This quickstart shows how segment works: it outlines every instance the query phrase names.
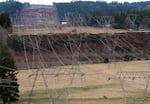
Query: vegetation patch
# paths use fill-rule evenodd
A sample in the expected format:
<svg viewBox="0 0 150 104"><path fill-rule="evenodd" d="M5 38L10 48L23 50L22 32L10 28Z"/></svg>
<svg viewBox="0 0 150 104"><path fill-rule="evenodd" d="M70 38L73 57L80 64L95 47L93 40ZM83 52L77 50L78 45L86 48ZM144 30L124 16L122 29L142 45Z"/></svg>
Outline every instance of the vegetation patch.
<svg viewBox="0 0 150 104"><path fill-rule="evenodd" d="M71 92L74 93L85 91L95 90L96 89L109 88L119 86L119 83L113 83L109 84L97 85L86 86L84 87L75 87L71 88Z"/></svg>

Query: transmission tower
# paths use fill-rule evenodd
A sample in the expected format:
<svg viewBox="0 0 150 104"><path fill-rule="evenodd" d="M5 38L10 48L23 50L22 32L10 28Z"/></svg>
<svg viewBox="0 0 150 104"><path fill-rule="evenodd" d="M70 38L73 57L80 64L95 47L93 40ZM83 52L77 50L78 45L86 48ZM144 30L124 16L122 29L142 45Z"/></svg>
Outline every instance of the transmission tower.
<svg viewBox="0 0 150 104"><path fill-rule="evenodd" d="M113 21L113 17L111 16L98 16L94 17L91 17L97 22L98 26L103 27L109 27L109 25L111 25Z"/></svg>
<svg viewBox="0 0 150 104"><path fill-rule="evenodd" d="M128 104L147 104L145 103L150 100L147 98L149 98L147 93L148 93L149 84L150 80L150 71L120 71L122 72L117 72L115 77L109 77L108 80L115 79L121 80L120 81L124 95L124 96L126 100L125 103ZM127 92L125 89L124 83L126 82L124 81L129 79L130 80L142 79L143 81L143 78L146 82L145 91L144 89L143 96L141 97L135 97L133 101L131 102L127 100L128 99Z"/></svg>
<svg viewBox="0 0 150 104"><path fill-rule="evenodd" d="M138 16L137 14L128 14L125 21L126 21L125 26L126 27L130 29L137 29L136 21Z"/></svg>
<svg viewBox="0 0 150 104"><path fill-rule="evenodd" d="M22 40L24 45L24 54L26 62L27 69L37 68L36 69L38 70L33 70L31 74L27 77L31 79L32 79L32 85L31 90L29 94L28 104L30 104L32 103L32 99L34 92L35 88L36 90L36 85L39 77L40 78L41 77L43 81L41 83L45 88L46 93L47 91L47 96L49 100L50 104L66 104L67 100L67 98L70 92L71 86L73 84L74 78L77 74L78 75L82 77L85 74L80 71L80 64L79 60L80 54L80 50L82 43L82 36L80 36L80 39L75 39L71 37L68 34L68 39L67 41L65 40L64 44L66 44L70 47L66 47L68 48L67 51L71 58L71 67L67 68L64 67L66 67L64 63L58 54L53 45L53 42L57 41L55 40L51 40L47 37L48 44L54 55L58 61L63 67L60 69L50 68L53 67L53 63L51 67L47 65L47 63L42 53L45 50L46 53L50 51L47 50L40 46L40 45L42 42L43 41L41 37L37 36L34 37L30 35L28 35L25 39L23 36ZM62 92L58 91L53 91L50 87L48 83L48 79L45 77L50 76L51 76L55 78L55 79L59 79L59 77L64 76L70 76L69 83L63 90ZM27 48L25 48L29 46L31 46L32 59L29 59L28 53L27 52ZM38 28L36 25L36 24L33 23L34 28ZM49 70L48 72L46 69L47 67ZM26 22L28 22L27 20ZM38 32L37 30L36 32ZM57 83L57 80L56 81Z"/></svg>
<svg viewBox="0 0 150 104"><path fill-rule="evenodd" d="M75 13L69 12L71 13L66 13L64 16L64 17L63 21L67 22L70 26L81 26L85 25L85 18L80 15L81 14Z"/></svg>

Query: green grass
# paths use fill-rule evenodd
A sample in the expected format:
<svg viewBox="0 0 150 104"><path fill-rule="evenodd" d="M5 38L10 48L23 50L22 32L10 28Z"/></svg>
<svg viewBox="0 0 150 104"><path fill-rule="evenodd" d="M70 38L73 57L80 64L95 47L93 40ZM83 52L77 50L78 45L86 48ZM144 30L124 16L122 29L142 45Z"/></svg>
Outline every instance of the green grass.
<svg viewBox="0 0 150 104"><path fill-rule="evenodd" d="M87 98L83 99L77 98L79 99L74 98L70 98L72 99L67 100L67 104L125 104L125 99L121 98L98 98L100 99L92 98ZM50 104L49 98L47 98L47 92L45 91L39 91L39 90L34 92L32 97L31 102L30 104ZM104 88L108 88L117 86L120 84L116 83L111 83L113 84L97 85L90 86L80 87L74 87L71 89L71 93L78 93L86 91L85 92L92 90ZM25 94L22 94L20 100L16 103L14 104L28 104L28 98L29 92ZM133 95L133 96L137 97L143 94L144 93L140 93L144 91L145 90L141 91L140 91L136 89L135 89L135 91L131 92ZM135 100L131 99L133 98L129 98L127 99L128 103L126 104L129 104L130 101L130 104L136 104ZM62 92L64 90L62 89L56 89L52 91ZM149 96L150 94L148 91L147 95ZM150 104L149 102L144 103L146 104ZM64 104L62 103L55 103L58 104ZM137 101L138 104L141 101ZM62 100L61 102L63 102Z"/></svg>
<svg viewBox="0 0 150 104"><path fill-rule="evenodd" d="M72 87L70 91L71 94L76 93L87 92L88 91L104 88L109 88L119 86L119 84L117 83L112 83L110 84L99 85L95 85L80 87ZM34 91L33 92L33 97L34 97L38 98L39 96L39 98L45 96L47 97L48 94L46 90L36 90ZM54 89L49 91L53 94L54 97L55 95L54 96L55 92L58 94L62 93L64 90L65 89ZM30 92L25 92L27 93L21 94L21 97L26 98L28 97Z"/></svg>
<svg viewBox="0 0 150 104"><path fill-rule="evenodd" d="M67 102L67 104L126 104L125 101L123 98L110 98L108 99L69 99ZM31 104L51 104L49 100L47 99L49 98L39 98L41 99L38 98L36 99L32 99L30 103ZM28 104L28 99L21 99L16 103L11 103L14 104ZM138 103L132 102L129 103L129 101L127 104L141 104L137 102ZM144 103L146 104L150 104L149 102ZM58 104L64 104L62 103L55 103Z"/></svg>
<svg viewBox="0 0 150 104"><path fill-rule="evenodd" d="M68 104L124 104L124 100L120 98L115 98L113 99L69 99L67 103ZM50 104L48 100L44 99L33 99L32 101L31 99L31 104ZM20 104L27 104L27 100L25 101L26 100L21 100L17 103Z"/></svg>
<svg viewBox="0 0 150 104"><path fill-rule="evenodd" d="M123 99L118 98L114 99L94 99L90 98L92 99L69 99L67 104L123 104L123 100L122 102ZM85 92L97 89L105 88L109 88L114 87L120 85L117 83L113 83L109 84L99 85L94 85L82 87L72 87L70 91L72 91L69 93L76 93ZM32 101L31 101L32 103L30 104L49 104L49 99L48 101L47 95L48 95L46 91L42 90L41 91L39 90L35 91L33 91ZM22 94L19 102L17 103L20 104L27 104L28 100L28 98L29 92L25 92L27 93ZM54 89L56 90L52 90L52 92L62 93L61 92L65 89Z"/></svg>
<svg viewBox="0 0 150 104"><path fill-rule="evenodd" d="M69 100L68 104L124 104L123 101L123 99L118 98L116 99L75 99Z"/></svg>
<svg viewBox="0 0 150 104"><path fill-rule="evenodd" d="M131 91L132 95L129 99L128 97L128 101L131 102L136 102L134 101L142 102L143 97L144 99L145 90L144 89L140 90L142 89L137 89L139 90ZM150 104L150 92L148 90L146 94L145 103L143 104ZM132 97L133 97L133 98L132 99Z"/></svg>
<svg viewBox="0 0 150 104"><path fill-rule="evenodd" d="M105 88L109 88L119 86L119 84L117 83L111 83L111 84L97 85L88 86L82 87L72 87L71 89L71 93L78 93L82 92L87 91L98 89Z"/></svg>

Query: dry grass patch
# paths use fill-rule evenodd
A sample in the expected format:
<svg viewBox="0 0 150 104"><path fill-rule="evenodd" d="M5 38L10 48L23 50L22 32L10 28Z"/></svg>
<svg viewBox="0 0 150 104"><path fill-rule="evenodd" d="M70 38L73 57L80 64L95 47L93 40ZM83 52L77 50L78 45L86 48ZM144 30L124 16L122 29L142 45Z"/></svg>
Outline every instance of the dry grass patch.
<svg viewBox="0 0 150 104"><path fill-rule="evenodd" d="M13 29L15 34L24 35L31 35L29 34L36 35L41 34L56 33L90 33L94 34L101 33L113 33L111 34L117 33L128 32L127 30L119 29L104 28L90 27L79 27L81 26L77 27L69 27L63 26L65 27L43 27L39 28L31 27L14 27L14 29Z"/></svg>
<svg viewBox="0 0 150 104"><path fill-rule="evenodd" d="M119 80L113 79L108 81L108 77L112 77L115 76L116 72L119 71L149 71L150 66L149 61L134 61L132 62L122 62L107 64L95 64L81 65L80 67L80 71L77 71L77 73L81 73L74 76L72 85L70 86L70 81L71 83L72 76L68 75L60 75L55 73L57 72L61 73L63 72L65 73L69 71L71 66L59 66L54 68L48 69L40 69L40 71L38 72L44 71L46 75L44 76L47 82L49 89L53 90L62 89L68 86L72 87L73 87L70 94L69 98L104 98L104 96L108 97L109 98L114 98L123 97L123 95ZM22 95L31 90L35 77L35 73L37 70L35 69L33 70L20 70L18 76L18 81L20 85L20 92ZM134 79L136 80L127 79L124 84L125 88L125 90L129 92L129 94L134 94L139 92L136 91L144 91L145 87L146 84L145 79ZM35 91L44 91L46 89L45 88L42 75L39 75L36 82L36 86L35 86L34 90L36 93L38 95L39 92ZM38 96L41 96L46 96L46 92L42 94ZM81 76L82 73L84 73L84 76ZM66 68L65 70L62 68ZM54 73L56 74L51 74Z"/></svg>

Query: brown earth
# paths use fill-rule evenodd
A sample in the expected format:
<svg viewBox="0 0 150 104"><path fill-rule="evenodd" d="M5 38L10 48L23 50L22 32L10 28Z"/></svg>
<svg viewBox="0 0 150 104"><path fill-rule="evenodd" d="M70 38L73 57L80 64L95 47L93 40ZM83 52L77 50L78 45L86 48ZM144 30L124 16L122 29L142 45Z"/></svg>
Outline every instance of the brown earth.
<svg viewBox="0 0 150 104"><path fill-rule="evenodd" d="M19 39L21 39L22 45L20 51L15 54L17 65L18 67L22 69L29 68L38 68L36 67L40 64L39 61L41 60L45 63L43 67L47 67L59 65L68 65L72 64L73 60L79 60L81 64L86 63L105 63L117 61L148 60L150 57L149 58L150 46L150 32L128 32L124 33L100 33L96 34L84 33L77 34L75 33L73 34L59 33L51 35L47 34L48 35L27 35L19 37ZM27 66L26 62L27 64L28 62L28 68ZM23 39L24 41L23 43L22 41Z"/></svg>

